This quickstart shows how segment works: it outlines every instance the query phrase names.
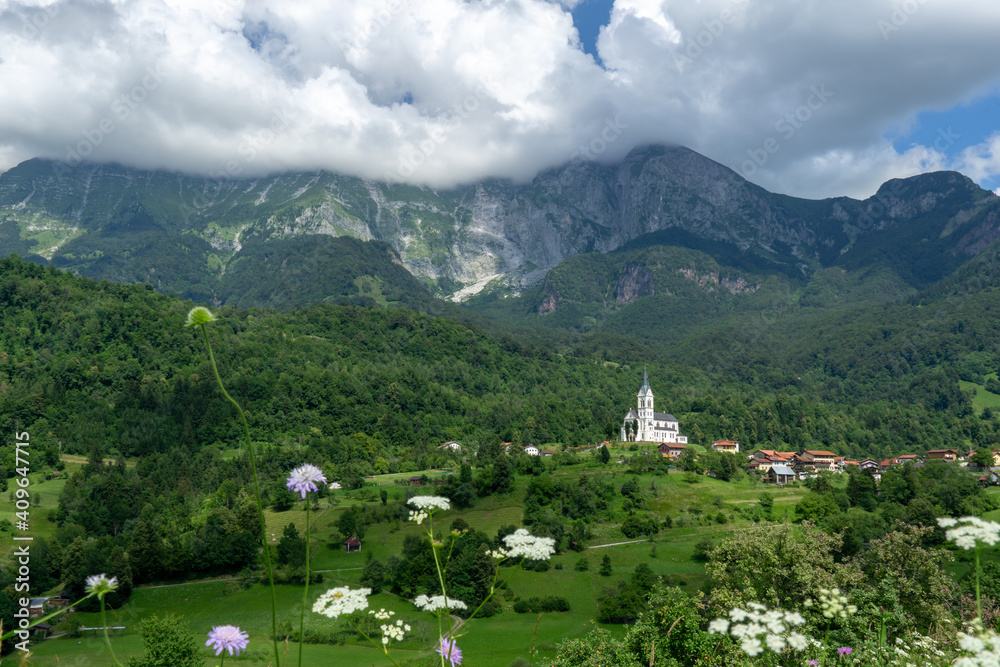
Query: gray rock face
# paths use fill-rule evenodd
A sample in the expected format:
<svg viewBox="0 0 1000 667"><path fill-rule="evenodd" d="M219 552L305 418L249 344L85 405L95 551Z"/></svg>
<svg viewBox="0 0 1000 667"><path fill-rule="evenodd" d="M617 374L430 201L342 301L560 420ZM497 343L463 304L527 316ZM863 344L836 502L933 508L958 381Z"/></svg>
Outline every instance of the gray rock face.
<svg viewBox="0 0 1000 667"><path fill-rule="evenodd" d="M968 257L1000 235L997 198L959 174L947 172L888 182L875 196L863 202L846 198L812 201L768 193L728 169L684 147L637 147L618 165L576 162L540 174L528 185L491 180L448 191L373 182L324 172L284 174L261 179L217 181L164 172L142 172L114 165L83 165L70 169L42 160L31 160L0 176L0 232L0 253L30 251L86 273L86 254L100 250L99 235L134 234L193 235L207 242L221 271L249 236L261 239L317 234L383 240L393 247L410 273L448 286L446 290L465 297L496 281L515 291L542 281L548 270L577 253L613 251L652 234L662 244L722 243L758 257L807 272L850 256L870 238L919 221Z"/></svg>

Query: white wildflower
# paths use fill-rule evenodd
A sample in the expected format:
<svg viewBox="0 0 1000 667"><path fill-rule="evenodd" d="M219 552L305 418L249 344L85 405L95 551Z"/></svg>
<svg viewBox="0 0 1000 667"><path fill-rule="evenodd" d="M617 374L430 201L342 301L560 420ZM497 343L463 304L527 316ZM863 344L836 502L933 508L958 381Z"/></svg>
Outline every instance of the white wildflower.
<svg viewBox="0 0 1000 667"><path fill-rule="evenodd" d="M418 525L428 518L428 513L424 511L414 511L412 509L409 513L409 520L417 523Z"/></svg>
<svg viewBox="0 0 1000 667"><path fill-rule="evenodd" d="M722 634L726 633L729 627L729 621L723 618L717 618L712 621L709 625L709 633L718 633Z"/></svg>
<svg viewBox="0 0 1000 667"><path fill-rule="evenodd" d="M433 612L443 609L468 609L467 605L463 601L439 595L434 596L420 595L414 601L415 605L425 611L429 611Z"/></svg>
<svg viewBox="0 0 1000 667"><path fill-rule="evenodd" d="M493 558L497 560L502 560L508 557L509 553L502 547L495 550L488 550L489 555Z"/></svg>
<svg viewBox="0 0 1000 667"><path fill-rule="evenodd" d="M741 644L741 648L743 652L750 656L755 656L762 652L763 649L760 641L754 637L744 637Z"/></svg>
<svg viewBox="0 0 1000 667"><path fill-rule="evenodd" d="M766 638L766 643L769 649L776 653L780 653L785 647L785 639L779 635L773 634L768 634Z"/></svg>
<svg viewBox="0 0 1000 667"><path fill-rule="evenodd" d="M990 546L1000 543L1000 523L992 521L985 521L976 517L962 517L957 519L938 518L938 524L943 527L958 526L946 531L946 538L962 548L968 550L976 547L979 543Z"/></svg>
<svg viewBox="0 0 1000 667"><path fill-rule="evenodd" d="M367 596L371 594L371 588L364 588L353 590L347 587L331 588L319 597L313 606L313 611L329 617L334 618L368 608Z"/></svg>
<svg viewBox="0 0 1000 667"><path fill-rule="evenodd" d="M383 608L378 611L370 610L369 613L370 615L374 615L376 619L381 620L389 620L391 616L395 615L395 612L386 610Z"/></svg>
<svg viewBox="0 0 1000 667"><path fill-rule="evenodd" d="M407 503L422 510L430 510L437 509L446 510L450 509L450 502L447 498L436 496L414 496L407 501Z"/></svg>
<svg viewBox="0 0 1000 667"><path fill-rule="evenodd" d="M794 650L804 650L809 645L808 638L796 632L789 633L788 642L788 646Z"/></svg>
<svg viewBox="0 0 1000 667"><path fill-rule="evenodd" d="M397 641L397 642L402 641L405 636L405 633L410 631L410 626L402 623L402 621L396 621L396 624L383 624L379 626L382 634L382 641L383 645L387 645L390 640Z"/></svg>
<svg viewBox="0 0 1000 667"><path fill-rule="evenodd" d="M509 557L514 558L521 556L533 560L548 560L555 552L555 540L551 538L533 536L525 529L521 528L503 538L507 548Z"/></svg>

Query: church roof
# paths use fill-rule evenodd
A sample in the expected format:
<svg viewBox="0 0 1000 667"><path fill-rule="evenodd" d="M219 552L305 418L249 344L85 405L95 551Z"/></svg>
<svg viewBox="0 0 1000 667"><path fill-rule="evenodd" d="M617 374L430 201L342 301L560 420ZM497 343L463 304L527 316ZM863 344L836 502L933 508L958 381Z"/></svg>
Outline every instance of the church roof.
<svg viewBox="0 0 1000 667"><path fill-rule="evenodd" d="M658 412L654 412L654 420L662 421L677 422L677 418L671 414Z"/></svg>
<svg viewBox="0 0 1000 667"><path fill-rule="evenodd" d="M653 395L649 384L647 368L644 364L643 379L643 383L639 391L639 396Z"/></svg>
<svg viewBox="0 0 1000 667"><path fill-rule="evenodd" d="M625 421L635 420L639 418L633 409L630 409L626 416L625 417Z"/></svg>

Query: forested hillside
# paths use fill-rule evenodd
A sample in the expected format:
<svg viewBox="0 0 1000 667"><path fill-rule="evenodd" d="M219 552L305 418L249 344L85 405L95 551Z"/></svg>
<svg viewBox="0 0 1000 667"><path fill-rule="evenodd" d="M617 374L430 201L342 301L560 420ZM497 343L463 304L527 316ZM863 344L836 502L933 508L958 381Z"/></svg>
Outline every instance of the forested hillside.
<svg viewBox="0 0 1000 667"><path fill-rule="evenodd" d="M997 368L994 298L987 292L967 300L919 307L902 303L872 310L850 309L834 317L777 315L705 331L666 347L603 334L568 336L536 330L528 336L493 323L486 329L397 307L316 306L291 312L223 309L212 331L223 374L237 398L246 405L255 436L267 441L328 448L363 474L378 466L394 471L407 462L423 467L437 444L453 439L475 443L519 437L526 442L577 444L614 437L639 385L642 364L648 363L658 407L673 412L695 442L728 436L754 446L819 446L850 455L877 455L967 441L985 444L995 436L996 420L973 411L957 380L982 381ZM107 454L146 455L181 448L193 454L207 444L230 445L237 435L227 407L218 401L200 341L182 325L189 303L157 294L149 287L96 283L8 257L0 266L0 301L4 313L0 353L0 423L8 430L29 428L47 445L59 442L64 452L87 453L97 445ZM370 446L348 453L354 434L365 434Z"/></svg>

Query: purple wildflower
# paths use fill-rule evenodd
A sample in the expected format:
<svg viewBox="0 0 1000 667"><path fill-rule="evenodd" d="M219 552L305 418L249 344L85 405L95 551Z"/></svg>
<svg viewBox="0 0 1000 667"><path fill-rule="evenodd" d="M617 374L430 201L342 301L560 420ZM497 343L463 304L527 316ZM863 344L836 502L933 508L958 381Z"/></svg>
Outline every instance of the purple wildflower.
<svg viewBox="0 0 1000 667"><path fill-rule="evenodd" d="M246 632L241 631L239 627L230 625L224 625L220 626L215 626L208 634L209 640L206 642L206 646L212 646L215 650L216 657L221 654L223 650L228 650L230 655L238 654L247 648L249 636Z"/></svg>
<svg viewBox="0 0 1000 667"><path fill-rule="evenodd" d="M456 667L461 664L462 658L462 650L457 646L457 642L446 637L441 637L439 645L436 651L451 663L452 667Z"/></svg>
<svg viewBox="0 0 1000 667"><path fill-rule="evenodd" d="M321 483L325 484L327 480L320 469L310 464L305 464L292 471L286 484L287 488L291 490L300 492L302 499L305 499L308 492L318 490L317 483Z"/></svg>
<svg viewBox="0 0 1000 667"><path fill-rule="evenodd" d="M842 655L848 655L852 653L852 648L848 647L842 647L837 649L837 652Z"/></svg>
<svg viewBox="0 0 1000 667"><path fill-rule="evenodd" d="M820 664L818 661L813 660L809 660L808 662L807 660L807 665L814 666L816 666Z"/></svg>

